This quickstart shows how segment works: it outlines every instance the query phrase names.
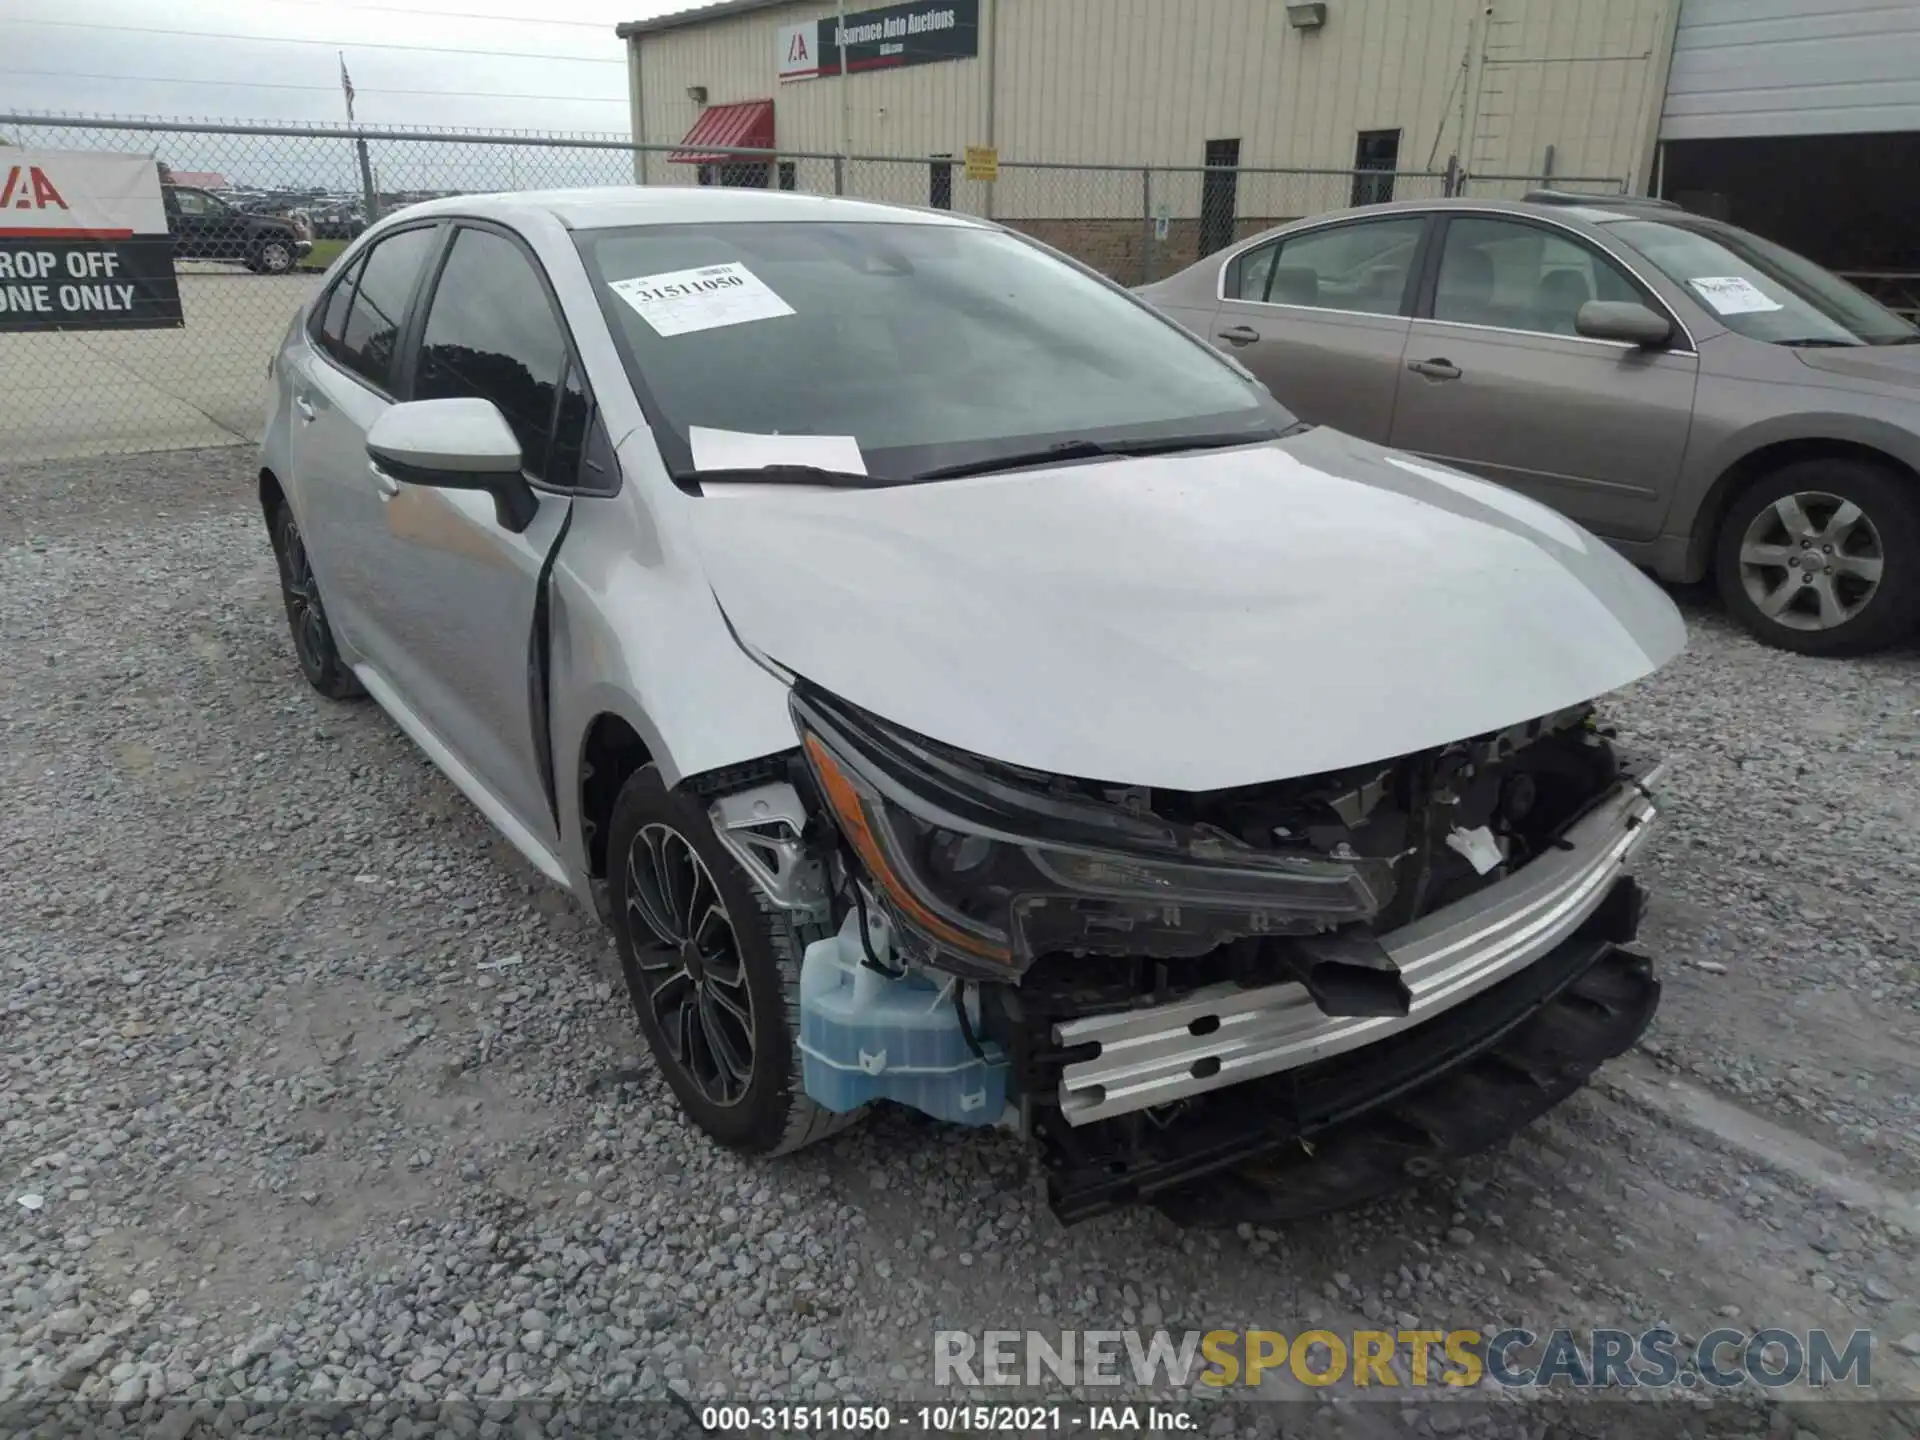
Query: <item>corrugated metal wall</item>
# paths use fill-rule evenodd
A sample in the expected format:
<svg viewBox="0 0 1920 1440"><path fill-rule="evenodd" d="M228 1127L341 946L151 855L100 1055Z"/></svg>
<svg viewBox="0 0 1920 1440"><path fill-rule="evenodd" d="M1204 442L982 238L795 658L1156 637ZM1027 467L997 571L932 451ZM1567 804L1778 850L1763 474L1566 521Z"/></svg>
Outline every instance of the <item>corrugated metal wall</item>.
<svg viewBox="0 0 1920 1440"><path fill-rule="evenodd" d="M1241 166L1351 168L1358 131L1399 129L1401 169L1443 168L1453 152L1478 173L1538 174L1551 146L1555 174L1638 178L1655 114L1671 0L1330 0L1324 27L1304 32L1289 25L1284 0L983 0L983 43L995 57L934 64L849 80L851 148L857 153L911 156L950 153L987 141L987 84L996 70L992 139L1004 158L1102 164L1200 166L1208 139L1239 139ZM685 88L704 84L711 102L772 98L781 146L833 152L841 147L840 81L777 82L778 28L833 12L816 0L636 37L644 140L678 141L698 115ZM1100 180L1084 171L1078 183L1003 175L995 197L995 214L1138 215L1138 178ZM1312 205L1246 196L1242 213L1289 214L1345 202L1342 180L1332 177L1327 200ZM1197 208L1200 182L1197 175L1161 187L1176 216ZM655 182L690 182L689 168L655 159L646 173ZM903 168L900 199L925 203L924 169L909 177Z"/></svg>
<svg viewBox="0 0 1920 1440"><path fill-rule="evenodd" d="M837 78L781 83L776 76L780 27L832 15L836 6L811 0L637 38L644 110L636 138L657 143L677 142L693 124L701 108L686 96L688 86L706 86L709 104L771 99L775 102L778 144L801 150L838 153L842 145L842 101ZM984 135L987 67L981 59L921 65L891 73L857 74L850 79L846 116L854 153L909 156L959 153ZM647 183L695 183L692 168L654 156L646 164ZM916 175L917 194L886 197L922 204L927 200L923 170ZM848 0L848 13L868 7L867 0Z"/></svg>
<svg viewBox="0 0 1920 1440"><path fill-rule="evenodd" d="M1920 130L1920 0L1682 0L1660 135L1675 140Z"/></svg>

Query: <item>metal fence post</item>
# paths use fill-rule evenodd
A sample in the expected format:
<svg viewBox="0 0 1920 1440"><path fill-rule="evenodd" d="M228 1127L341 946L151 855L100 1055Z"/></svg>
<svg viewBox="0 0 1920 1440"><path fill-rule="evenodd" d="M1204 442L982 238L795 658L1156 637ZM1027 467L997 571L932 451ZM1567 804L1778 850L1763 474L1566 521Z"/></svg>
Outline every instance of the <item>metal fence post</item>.
<svg viewBox="0 0 1920 1440"><path fill-rule="evenodd" d="M369 150L365 137L355 139L357 158L362 188L365 223L370 225L380 218L370 160Z"/></svg>
<svg viewBox="0 0 1920 1440"><path fill-rule="evenodd" d="M1458 154L1449 154L1445 173L1443 193L1446 197L1453 197L1461 194L1461 169Z"/></svg>
<svg viewBox="0 0 1920 1440"><path fill-rule="evenodd" d="M1155 236L1152 203L1152 169L1144 166L1141 171L1142 191L1143 246L1142 251L1141 284L1150 283L1154 277L1153 248Z"/></svg>
<svg viewBox="0 0 1920 1440"><path fill-rule="evenodd" d="M844 196L844 174L845 156L835 155L833 161L834 195L839 196Z"/></svg>

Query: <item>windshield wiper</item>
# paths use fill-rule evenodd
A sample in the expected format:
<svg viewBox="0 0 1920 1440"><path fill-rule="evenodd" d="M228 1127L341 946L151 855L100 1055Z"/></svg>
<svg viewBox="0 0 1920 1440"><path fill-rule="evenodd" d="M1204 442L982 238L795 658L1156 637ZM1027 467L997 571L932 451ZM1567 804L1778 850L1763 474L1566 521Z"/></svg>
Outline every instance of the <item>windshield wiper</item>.
<svg viewBox="0 0 1920 1440"><path fill-rule="evenodd" d="M1244 431L1132 440L1101 441L1078 439L1060 441L1045 447L930 468L913 474L915 482L987 474L1063 461L1108 457L1133 457L1252 444L1270 440L1304 427L1293 427L1284 432L1268 428Z"/></svg>
<svg viewBox="0 0 1920 1440"><path fill-rule="evenodd" d="M1861 348L1865 342L1824 337L1799 337L1780 340L1773 343L1786 347L1797 348Z"/></svg>
<svg viewBox="0 0 1920 1440"><path fill-rule="evenodd" d="M885 488L901 483L893 478L800 464L781 464L761 467L730 467L696 470L676 475L676 480L685 483L788 483L847 488Z"/></svg>

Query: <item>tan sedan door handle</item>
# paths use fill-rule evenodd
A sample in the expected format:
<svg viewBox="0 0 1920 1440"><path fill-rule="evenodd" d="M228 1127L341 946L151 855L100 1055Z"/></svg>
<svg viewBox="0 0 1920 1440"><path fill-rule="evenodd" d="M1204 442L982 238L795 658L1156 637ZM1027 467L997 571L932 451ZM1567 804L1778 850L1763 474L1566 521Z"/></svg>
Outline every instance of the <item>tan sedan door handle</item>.
<svg viewBox="0 0 1920 1440"><path fill-rule="evenodd" d="M1236 346L1241 346L1259 341L1260 333L1247 325L1236 325L1218 332L1218 338L1223 339Z"/></svg>
<svg viewBox="0 0 1920 1440"><path fill-rule="evenodd" d="M1429 360L1409 362L1408 370L1430 379L1445 380L1458 379L1462 374L1461 369L1442 357L1436 357Z"/></svg>

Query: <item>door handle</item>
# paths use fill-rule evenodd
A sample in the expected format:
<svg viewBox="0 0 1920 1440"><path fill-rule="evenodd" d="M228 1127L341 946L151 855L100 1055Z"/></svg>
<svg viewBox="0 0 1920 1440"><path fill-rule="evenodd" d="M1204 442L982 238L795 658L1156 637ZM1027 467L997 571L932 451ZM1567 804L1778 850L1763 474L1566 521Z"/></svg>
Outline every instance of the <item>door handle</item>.
<svg viewBox="0 0 1920 1440"><path fill-rule="evenodd" d="M379 467L376 463L369 461L368 470L376 489L384 499L391 499L400 492L400 482Z"/></svg>
<svg viewBox="0 0 1920 1440"><path fill-rule="evenodd" d="M1458 379L1462 374L1462 370L1441 356L1426 360L1410 362L1407 368L1411 371L1430 379L1443 380Z"/></svg>
<svg viewBox="0 0 1920 1440"><path fill-rule="evenodd" d="M1218 332L1218 337L1236 346L1240 346L1257 342L1261 338L1259 332L1247 325L1236 325Z"/></svg>
<svg viewBox="0 0 1920 1440"><path fill-rule="evenodd" d="M303 421L310 422L316 418L316 411L309 401L304 396L296 395L293 402L296 410Z"/></svg>

